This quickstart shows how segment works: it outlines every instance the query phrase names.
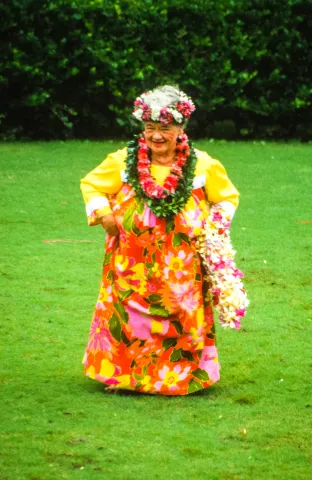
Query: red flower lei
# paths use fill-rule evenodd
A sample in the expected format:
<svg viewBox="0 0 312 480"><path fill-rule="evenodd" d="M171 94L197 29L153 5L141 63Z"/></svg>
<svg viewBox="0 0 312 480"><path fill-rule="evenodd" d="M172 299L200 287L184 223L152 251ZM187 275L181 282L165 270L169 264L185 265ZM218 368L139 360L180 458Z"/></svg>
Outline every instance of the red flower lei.
<svg viewBox="0 0 312 480"><path fill-rule="evenodd" d="M179 180L183 176L182 169L185 164L190 152L190 148L188 142L188 138L186 134L183 134L177 144L176 151L175 161L171 167L170 173L165 180L163 186L157 185L151 174L151 161L148 154L149 149L144 138L140 138L139 141L138 160L137 167L139 175L139 181L142 188L146 195L147 196L152 199L159 199L164 198L175 193Z"/></svg>

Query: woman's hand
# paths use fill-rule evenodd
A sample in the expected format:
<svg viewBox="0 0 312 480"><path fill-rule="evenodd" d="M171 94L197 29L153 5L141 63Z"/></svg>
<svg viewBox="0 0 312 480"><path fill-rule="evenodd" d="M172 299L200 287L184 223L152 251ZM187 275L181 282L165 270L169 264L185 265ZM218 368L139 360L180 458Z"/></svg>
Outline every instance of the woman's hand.
<svg viewBox="0 0 312 480"><path fill-rule="evenodd" d="M113 215L111 214L107 214L109 215L102 216L100 219L102 226L110 236L115 236L119 235L119 229L118 229L116 221Z"/></svg>

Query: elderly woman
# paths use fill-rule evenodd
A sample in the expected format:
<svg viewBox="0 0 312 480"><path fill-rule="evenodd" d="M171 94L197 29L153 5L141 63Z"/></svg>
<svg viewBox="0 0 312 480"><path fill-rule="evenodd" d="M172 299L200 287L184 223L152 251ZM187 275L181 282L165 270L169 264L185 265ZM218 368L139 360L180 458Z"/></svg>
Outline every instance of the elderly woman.
<svg viewBox="0 0 312 480"><path fill-rule="evenodd" d="M143 133L125 148L111 154L81 181L81 187L86 206L89 225L101 225L107 231L102 283L92 322L89 340L84 358L85 374L102 383L110 390L123 389L155 394L172 395L185 395L208 387L220 379L215 331L209 286L196 245L196 238L201 232L211 205L220 204L232 217L238 204L238 193L220 162L212 158L206 153L193 148L183 128L195 108L191 100L175 87L165 86L143 94L134 103L134 116L143 122Z"/></svg>

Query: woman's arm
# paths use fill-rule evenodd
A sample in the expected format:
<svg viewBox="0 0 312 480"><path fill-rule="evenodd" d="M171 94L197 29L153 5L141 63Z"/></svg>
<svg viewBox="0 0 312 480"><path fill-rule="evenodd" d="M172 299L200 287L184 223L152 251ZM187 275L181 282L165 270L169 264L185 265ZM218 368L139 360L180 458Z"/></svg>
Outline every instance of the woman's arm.
<svg viewBox="0 0 312 480"><path fill-rule="evenodd" d="M225 168L218 160L212 159L209 156L210 160L206 170L206 176L205 189L209 202L221 205L231 217L233 217L239 202L239 193L228 177Z"/></svg>
<svg viewBox="0 0 312 480"><path fill-rule="evenodd" d="M127 153L127 148L108 155L102 163L84 177L81 181L81 190L86 206L86 211L88 218L88 222L90 226L101 224L107 230L109 234L114 235L118 233L115 220L109 202L109 196L118 193L122 186L121 171L125 169L125 161Z"/></svg>

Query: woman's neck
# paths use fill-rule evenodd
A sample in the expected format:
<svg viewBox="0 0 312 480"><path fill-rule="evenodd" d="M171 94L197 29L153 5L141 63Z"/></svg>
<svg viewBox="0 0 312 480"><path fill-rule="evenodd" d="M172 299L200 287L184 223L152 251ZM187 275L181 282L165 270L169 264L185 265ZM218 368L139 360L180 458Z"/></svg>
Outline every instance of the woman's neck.
<svg viewBox="0 0 312 480"><path fill-rule="evenodd" d="M170 166L174 163L175 159L175 155L174 153L171 155L155 155L153 152L152 157L152 164L162 166Z"/></svg>

